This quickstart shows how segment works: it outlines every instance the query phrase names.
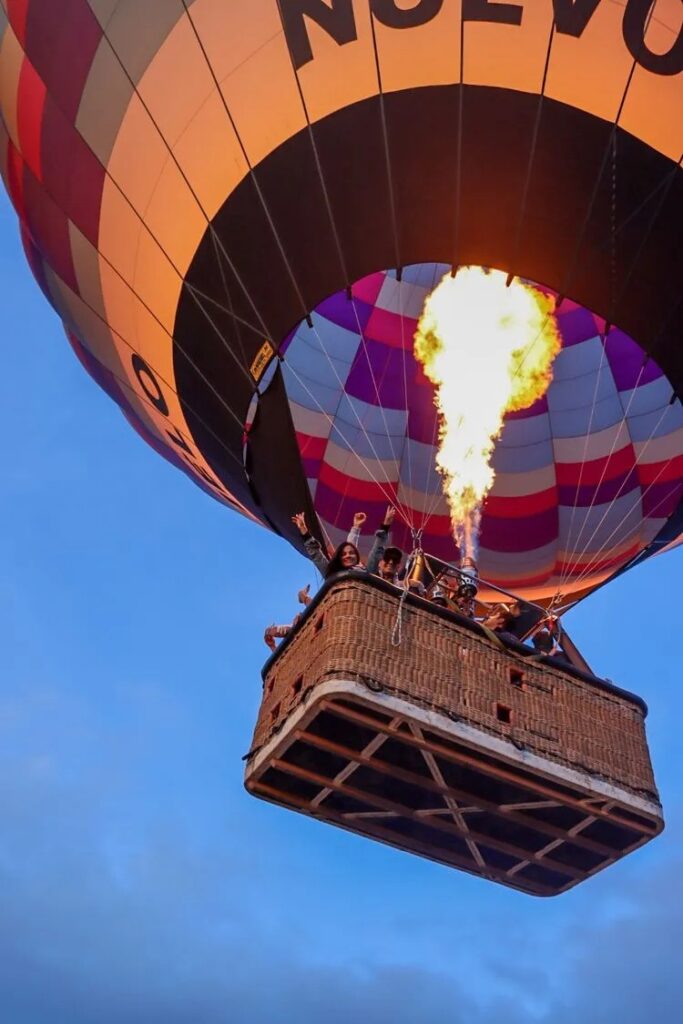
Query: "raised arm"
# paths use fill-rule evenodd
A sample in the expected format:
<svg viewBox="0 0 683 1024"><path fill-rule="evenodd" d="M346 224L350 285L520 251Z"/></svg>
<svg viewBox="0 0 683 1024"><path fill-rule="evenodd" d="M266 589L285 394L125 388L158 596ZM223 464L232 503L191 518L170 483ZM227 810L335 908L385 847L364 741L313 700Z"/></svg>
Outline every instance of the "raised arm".
<svg viewBox="0 0 683 1024"><path fill-rule="evenodd" d="M311 535L306 524L304 512L296 513L292 518L292 521L296 526L303 539L305 549L308 556L313 562L320 573L324 576L329 562L327 557L317 539Z"/></svg>
<svg viewBox="0 0 683 1024"><path fill-rule="evenodd" d="M361 530L367 518L366 512L358 512L354 514L352 527L347 537L347 543L352 543L357 549L359 546Z"/></svg>
<svg viewBox="0 0 683 1024"><path fill-rule="evenodd" d="M383 556L388 541L390 529L394 519L396 509L392 506L388 506L383 523L376 532L374 542L367 563L367 571L376 575L379 568L379 563Z"/></svg>

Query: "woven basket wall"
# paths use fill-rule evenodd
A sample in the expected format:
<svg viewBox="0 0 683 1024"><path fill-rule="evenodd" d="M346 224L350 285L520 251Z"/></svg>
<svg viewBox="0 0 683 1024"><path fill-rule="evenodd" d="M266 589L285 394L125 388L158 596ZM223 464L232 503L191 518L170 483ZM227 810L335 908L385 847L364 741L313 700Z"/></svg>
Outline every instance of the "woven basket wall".
<svg viewBox="0 0 683 1024"><path fill-rule="evenodd" d="M596 775L635 793L656 798L656 789L645 736L643 712L638 704L617 693L600 688L554 666L526 661L453 621L435 616L425 607L405 601L401 613L401 644L397 647L390 642L399 609L399 598L359 579L339 581L326 595L268 670L252 750L259 748L280 728L291 711L310 694L311 688L328 679L345 678L369 682L416 704L452 715L484 731L507 739L553 761Z"/></svg>

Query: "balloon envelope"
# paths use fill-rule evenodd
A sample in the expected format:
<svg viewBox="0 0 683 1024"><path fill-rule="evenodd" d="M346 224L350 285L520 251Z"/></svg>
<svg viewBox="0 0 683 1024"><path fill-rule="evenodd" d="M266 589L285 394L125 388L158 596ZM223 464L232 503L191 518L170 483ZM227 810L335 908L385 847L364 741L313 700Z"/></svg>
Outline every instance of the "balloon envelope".
<svg viewBox="0 0 683 1024"><path fill-rule="evenodd" d="M531 597L584 591L635 560L676 541L680 531L683 378L680 226L683 221L683 15L678 0L585 5L425 0L408 8L388 0L322 2L295 0L177 0L139 5L123 0L12 0L0 16L2 131L0 162L35 277L64 322L77 356L147 441L221 502L299 543L289 518L296 509L316 510L333 541L345 532L351 510L363 506L373 527L388 499L399 503L407 519L395 536L407 548L411 527L424 529L425 547L450 558L455 555L433 465L434 412L428 387L411 358L412 329L431 278L445 266L471 264L501 268L567 296L559 312L563 346L547 402L508 419L496 455L497 483L485 509L481 573Z"/></svg>

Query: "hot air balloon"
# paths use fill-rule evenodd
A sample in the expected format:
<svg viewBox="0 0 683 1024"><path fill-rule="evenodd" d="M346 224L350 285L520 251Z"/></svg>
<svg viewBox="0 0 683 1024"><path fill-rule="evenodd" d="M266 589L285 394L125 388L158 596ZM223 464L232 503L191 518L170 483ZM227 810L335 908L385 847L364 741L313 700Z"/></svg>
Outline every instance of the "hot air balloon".
<svg viewBox="0 0 683 1024"><path fill-rule="evenodd" d="M400 511L394 541L451 562L457 553L434 460L439 424L431 387L413 353L413 334L426 297L442 274L467 266L492 268L536 284L556 300L561 345L548 394L528 408L508 415L494 454L495 482L483 509L478 565L482 579L531 600L566 606L643 559L677 543L683 532L682 300L683 16L679 0L545 0L416 0L176 0L142 5L123 0L6 0L0 10L1 172L18 215L27 258L80 360L144 439L213 497L301 548L291 515L302 508L320 541L341 541L356 507L368 511L366 546L387 502ZM580 806L590 800L603 834L574 844L569 876L542 865L529 821L518 822L515 849L533 850L529 863L487 860L451 806L452 826L461 833L460 865L533 891L558 891L632 847L662 827L648 756L639 751L640 783L617 774L617 796L554 777L558 824L544 818L544 834L589 830ZM478 726L498 732L508 745L485 756L505 762L516 709L487 697L489 718ZM552 735L542 755L578 764L580 743L552 754ZM523 679L514 699L558 685ZM638 700L611 695L626 702L623 714L643 720ZM431 773L439 793L451 784ZM429 848L425 837L400 842ZM321 620L314 606L305 628ZM608 771L598 757L592 774Z"/></svg>

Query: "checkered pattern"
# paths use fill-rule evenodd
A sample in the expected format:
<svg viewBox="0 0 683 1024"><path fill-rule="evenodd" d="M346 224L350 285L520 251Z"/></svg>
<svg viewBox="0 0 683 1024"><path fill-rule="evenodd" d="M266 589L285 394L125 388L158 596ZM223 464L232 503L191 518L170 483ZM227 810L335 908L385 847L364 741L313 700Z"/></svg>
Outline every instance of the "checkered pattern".
<svg viewBox="0 0 683 1024"><path fill-rule="evenodd" d="M604 345L600 332L605 325L585 309L565 300L557 316L563 345L554 365L554 379L546 396L530 408L508 416L494 455L495 485L486 502L481 533L480 570L483 577L516 592L552 594L561 583L565 593L595 585L649 545L683 497L683 414L680 403L670 404L671 386L630 337L612 328ZM389 500L404 509L406 521L394 528L394 540L404 548L412 547L409 527L422 530L425 550L448 560L456 557L447 507L435 465L437 420L432 388L412 354L413 336L426 295L449 268L437 265L406 267L399 283L394 272L375 273L354 285L351 299L341 292L315 310L312 329L304 321L287 341L283 370L300 449L318 515L334 541L342 539L356 509L368 512L368 535L379 523Z"/></svg>

